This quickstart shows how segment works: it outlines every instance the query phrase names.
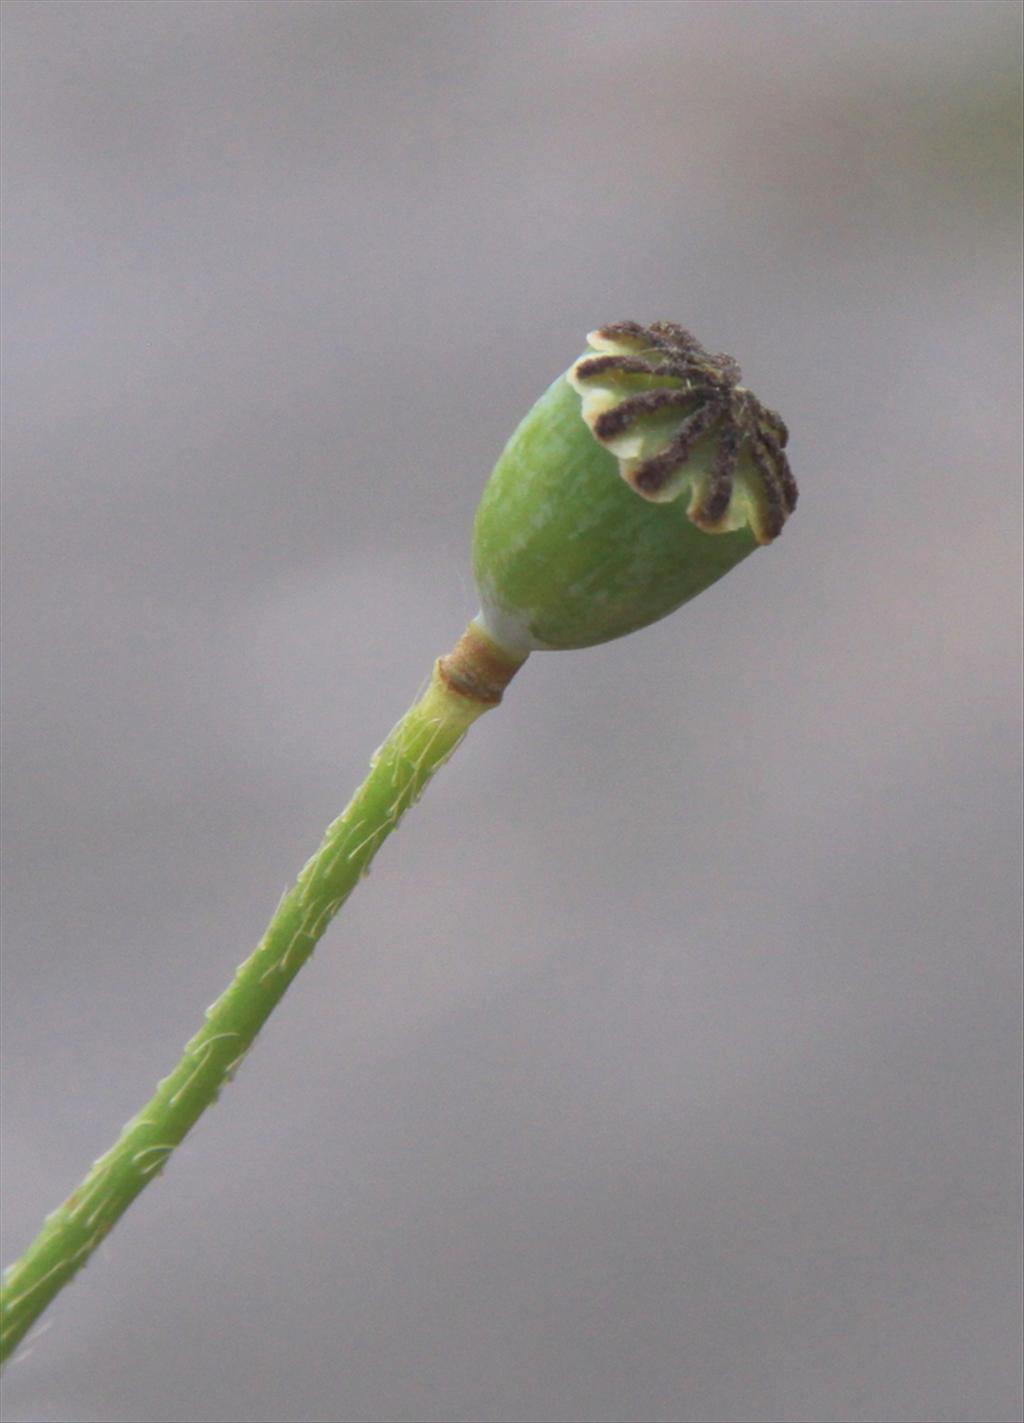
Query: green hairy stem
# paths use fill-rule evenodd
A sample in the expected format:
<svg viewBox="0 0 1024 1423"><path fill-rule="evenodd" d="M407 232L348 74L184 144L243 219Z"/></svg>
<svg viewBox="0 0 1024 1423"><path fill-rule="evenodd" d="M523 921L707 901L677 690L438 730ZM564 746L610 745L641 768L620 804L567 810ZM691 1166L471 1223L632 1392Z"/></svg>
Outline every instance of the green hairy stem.
<svg viewBox="0 0 1024 1423"><path fill-rule="evenodd" d="M69 1197L49 1217L24 1255L7 1271L0 1299L0 1360L4 1362L49 1303L87 1261L136 1196L161 1172L171 1153L236 1072L262 1026L387 838L436 772L454 752L471 723L500 700L502 687L521 663L502 653L473 625L451 654L436 665L428 689L402 718L372 759L369 773L341 815L328 827L320 846L281 901L255 951L239 967L230 985L207 1011L205 1023L185 1047L180 1062Z"/></svg>

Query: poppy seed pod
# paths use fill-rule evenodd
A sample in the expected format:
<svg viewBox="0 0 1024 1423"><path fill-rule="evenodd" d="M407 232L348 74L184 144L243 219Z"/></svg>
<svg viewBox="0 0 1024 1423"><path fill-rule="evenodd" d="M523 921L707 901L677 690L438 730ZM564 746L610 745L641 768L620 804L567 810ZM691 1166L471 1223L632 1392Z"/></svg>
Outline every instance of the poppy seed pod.
<svg viewBox="0 0 1024 1423"><path fill-rule="evenodd" d="M70 1282L236 1072L265 1022L381 849L474 722L495 706L533 649L579 648L609 640L659 619L709 586L759 545L775 539L796 503L796 489L785 454L786 430L782 420L739 384L740 371L731 357L708 354L685 330L670 323L618 323L591 334L589 350L542 396L510 439L483 494L474 531L474 564L483 610L448 653L436 660L427 686L373 755L367 774L278 905L258 945L213 1004L177 1064L5 1274L0 1294L0 1363L11 1354L52 1299Z"/></svg>
<svg viewBox="0 0 1024 1423"><path fill-rule="evenodd" d="M589 350L541 396L509 440L482 495L474 526L473 557L483 628L500 645L518 656L533 650L580 648L611 640L660 619L700 593L758 547L776 538L796 504L797 490L784 451L788 433L782 420L740 385L740 369L729 356L708 354L688 332L673 323L621 323L603 327L588 337Z"/></svg>

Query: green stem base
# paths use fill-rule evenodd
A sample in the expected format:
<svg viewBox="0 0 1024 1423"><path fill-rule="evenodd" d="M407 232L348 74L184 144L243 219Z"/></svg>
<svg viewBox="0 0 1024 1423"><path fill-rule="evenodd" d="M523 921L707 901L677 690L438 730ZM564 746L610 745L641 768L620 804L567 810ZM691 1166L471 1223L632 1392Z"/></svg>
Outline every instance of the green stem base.
<svg viewBox="0 0 1024 1423"><path fill-rule="evenodd" d="M139 1113L126 1124L114 1146L98 1159L80 1185L48 1218L25 1254L7 1271L0 1297L0 1362L4 1362L49 1303L87 1261L136 1196L163 1170L171 1153L236 1072L261 1027L387 838L436 772L452 754L474 720L500 701L503 689L520 665L473 623L450 654L436 663L427 691L402 718L372 759L369 774L282 900L255 952L239 967L231 984L207 1011L205 1023L186 1046L180 1062Z"/></svg>

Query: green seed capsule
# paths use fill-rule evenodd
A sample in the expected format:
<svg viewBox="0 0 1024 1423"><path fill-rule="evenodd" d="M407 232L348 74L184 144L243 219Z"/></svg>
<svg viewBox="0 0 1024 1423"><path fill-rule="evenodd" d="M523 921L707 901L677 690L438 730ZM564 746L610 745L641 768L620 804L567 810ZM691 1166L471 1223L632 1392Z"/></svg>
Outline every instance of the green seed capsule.
<svg viewBox="0 0 1024 1423"><path fill-rule="evenodd" d="M486 632L512 652L585 647L616 638L662 618L702 591L757 548L777 536L796 501L796 490L783 449L787 438L784 423L739 384L740 371L730 357L708 355L688 333L669 323L620 323L591 334L589 351L539 399L508 442L483 493L474 528L474 569Z"/></svg>

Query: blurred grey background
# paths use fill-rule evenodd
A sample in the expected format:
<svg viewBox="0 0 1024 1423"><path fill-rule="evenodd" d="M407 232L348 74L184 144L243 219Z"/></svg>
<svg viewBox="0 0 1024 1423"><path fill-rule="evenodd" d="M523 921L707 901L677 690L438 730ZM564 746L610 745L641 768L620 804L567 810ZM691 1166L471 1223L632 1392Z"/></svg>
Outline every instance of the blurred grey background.
<svg viewBox="0 0 1024 1423"><path fill-rule="evenodd" d="M8 3L5 36L5 1260L16 1254L171 1065L391 725L475 609L467 544L477 493L510 429L597 323L667 316L740 359L751 387L786 414L803 501L784 537L683 613L626 641L583 653L537 655L378 860L229 1090L36 1333L5 1380L8 1420L1016 1420L1019 1416L1019 98L1019 6L1001 3Z"/></svg>

